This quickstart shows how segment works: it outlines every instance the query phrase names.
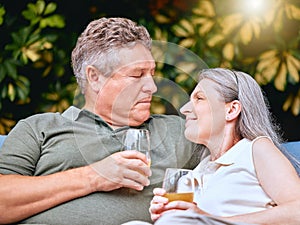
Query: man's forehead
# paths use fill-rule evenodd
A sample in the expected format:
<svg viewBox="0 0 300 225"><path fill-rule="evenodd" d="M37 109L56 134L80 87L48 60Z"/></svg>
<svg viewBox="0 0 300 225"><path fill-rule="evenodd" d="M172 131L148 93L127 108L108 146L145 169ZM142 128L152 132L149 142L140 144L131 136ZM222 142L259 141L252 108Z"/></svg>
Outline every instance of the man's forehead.
<svg viewBox="0 0 300 225"><path fill-rule="evenodd" d="M150 69L148 68L152 69L155 68L156 64L155 66L155 61L153 60L137 60L137 61L124 64L121 64L120 69L124 68L141 69Z"/></svg>

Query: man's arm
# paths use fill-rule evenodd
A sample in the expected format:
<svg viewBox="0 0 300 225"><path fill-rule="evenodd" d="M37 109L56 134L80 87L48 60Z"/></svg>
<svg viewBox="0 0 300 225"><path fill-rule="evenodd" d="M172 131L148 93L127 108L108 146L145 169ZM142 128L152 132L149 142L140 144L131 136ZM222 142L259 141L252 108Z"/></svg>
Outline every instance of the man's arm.
<svg viewBox="0 0 300 225"><path fill-rule="evenodd" d="M147 165L147 160L144 154L134 151L123 151L112 155L100 161L89 166L81 167L45 176L33 176L11 175L0 175L0 211L10 213L0 213L0 224L17 222L31 216L57 205L82 196L98 191L109 191L123 187L132 188L136 190L142 190L144 186L150 185L148 177L151 173L150 169Z"/></svg>

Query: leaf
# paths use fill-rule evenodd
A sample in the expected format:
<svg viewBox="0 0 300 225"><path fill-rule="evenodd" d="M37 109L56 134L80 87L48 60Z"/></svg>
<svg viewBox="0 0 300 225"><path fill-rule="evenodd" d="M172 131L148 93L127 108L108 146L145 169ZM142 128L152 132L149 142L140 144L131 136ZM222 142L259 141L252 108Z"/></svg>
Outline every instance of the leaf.
<svg viewBox="0 0 300 225"><path fill-rule="evenodd" d="M188 78L189 80L189 75L185 73L183 73L179 74L177 77L176 75L175 82L177 83L181 83L187 80Z"/></svg>
<svg viewBox="0 0 300 225"><path fill-rule="evenodd" d="M43 12L45 8L45 4L46 5L44 1L42 0L38 0L36 4L36 8L38 15L42 15Z"/></svg>
<svg viewBox="0 0 300 225"><path fill-rule="evenodd" d="M164 30L161 29L157 27L155 28L154 29L154 34L155 40L166 41L168 40L168 33Z"/></svg>
<svg viewBox="0 0 300 225"><path fill-rule="evenodd" d="M10 101L14 101L16 94L16 92L14 87L10 82L8 85L8 96L10 100Z"/></svg>
<svg viewBox="0 0 300 225"><path fill-rule="evenodd" d="M213 27L215 24L215 22L211 20L207 19L206 20L200 27L199 26L198 33L202 36L206 34L211 31Z"/></svg>
<svg viewBox="0 0 300 225"><path fill-rule="evenodd" d="M220 23L221 29L222 27L222 32L224 35L228 35L242 23L243 19L243 15L239 13L233 13L235 14L231 14L225 17Z"/></svg>
<svg viewBox="0 0 300 225"><path fill-rule="evenodd" d="M179 24L186 30L190 33L193 34L194 32L194 28L192 24L189 20L184 19L180 21Z"/></svg>
<svg viewBox="0 0 300 225"><path fill-rule="evenodd" d="M253 32L255 37L258 38L259 38L261 30L261 28L258 22L254 21L250 21L250 22L252 29Z"/></svg>
<svg viewBox="0 0 300 225"><path fill-rule="evenodd" d="M260 72L269 67L275 67L275 65L278 65L280 61L280 59L276 57L272 57L274 58L269 58L260 60L258 64L257 65L256 70Z"/></svg>
<svg viewBox="0 0 300 225"><path fill-rule="evenodd" d="M276 89L280 91L284 91L286 83L287 69L286 64L282 62L278 73L276 77L274 82Z"/></svg>
<svg viewBox="0 0 300 225"><path fill-rule="evenodd" d="M22 16L26 19L30 21L35 18L36 18L36 13L33 11L29 10L26 10L22 11Z"/></svg>
<svg viewBox="0 0 300 225"><path fill-rule="evenodd" d="M56 10L57 6L56 3L52 2L50 2L46 7L44 14L45 15L51 14L52 13Z"/></svg>
<svg viewBox="0 0 300 225"><path fill-rule="evenodd" d="M33 62L34 62L40 59L41 57L41 56L36 49L33 49L27 48L23 50L23 53Z"/></svg>
<svg viewBox="0 0 300 225"><path fill-rule="evenodd" d="M220 34L217 34L215 35L207 41L207 43L209 47L213 47L223 40L224 40L224 36Z"/></svg>
<svg viewBox="0 0 300 225"><path fill-rule="evenodd" d="M267 51L261 54L259 58L261 59L272 58L278 54L278 51L276 50L270 50L268 51Z"/></svg>
<svg viewBox="0 0 300 225"><path fill-rule="evenodd" d="M1 6L0 9L0 24L1 26L4 20L3 17L4 16L6 12L4 7Z"/></svg>
<svg viewBox="0 0 300 225"><path fill-rule="evenodd" d="M227 60L231 61L233 59L234 55L234 46L233 44L229 42L230 43L227 43L224 47L222 53L223 51L223 57Z"/></svg>
<svg viewBox="0 0 300 225"><path fill-rule="evenodd" d="M291 110L294 116L295 114L295 116L299 115L300 109L300 98L299 94L296 96L295 96L292 106Z"/></svg>
<svg viewBox="0 0 300 225"><path fill-rule="evenodd" d="M298 83L299 81L299 72L297 67L293 62L291 59L293 56L292 57L289 53L286 58L286 60L288 71L290 75L293 79L294 81Z"/></svg>
<svg viewBox="0 0 300 225"><path fill-rule="evenodd" d="M3 65L4 64L0 64L0 82L2 82L6 75L6 71Z"/></svg>
<svg viewBox="0 0 300 225"><path fill-rule="evenodd" d="M293 100L294 97L293 94L289 94L289 95L285 101L282 107L283 110L286 111L291 107Z"/></svg>
<svg viewBox="0 0 300 225"><path fill-rule="evenodd" d="M264 15L264 19L267 26L268 26L273 22L275 17L276 11L273 6L271 9L266 11Z"/></svg>
<svg viewBox="0 0 300 225"><path fill-rule="evenodd" d="M7 86L4 86L4 88L3 86L1 91L0 89L1 93L1 98L3 99L7 97Z"/></svg>
<svg viewBox="0 0 300 225"><path fill-rule="evenodd" d="M263 78L268 82L269 82L276 76L277 70L277 66L275 67L270 66L268 67L264 70L263 70L261 74L262 74ZM278 63L279 65L279 60Z"/></svg>
<svg viewBox="0 0 300 225"><path fill-rule="evenodd" d="M283 22L282 23L283 19L282 20L283 16L283 10L279 10L277 13L277 14L274 19L273 24L274 29L277 33L278 32L281 30L282 30Z"/></svg>
<svg viewBox="0 0 300 225"><path fill-rule="evenodd" d="M179 42L179 45L185 47L185 48L189 48L193 46L196 42L195 38L186 38Z"/></svg>
<svg viewBox="0 0 300 225"><path fill-rule="evenodd" d="M156 16L155 14L155 19L158 23L163 24L170 23L171 21L171 19L166 16L161 14L157 14Z"/></svg>
<svg viewBox="0 0 300 225"><path fill-rule="evenodd" d="M289 19L293 19L300 20L300 8L299 8L292 4L287 3L285 6L285 9L287 16Z"/></svg>
<svg viewBox="0 0 300 225"><path fill-rule="evenodd" d="M5 60L3 64L4 64L4 68L6 69L8 75L14 79L17 79L17 71L16 64L12 61L14 60Z"/></svg>
<svg viewBox="0 0 300 225"><path fill-rule="evenodd" d="M191 74L197 67L197 64L193 62L190 62L182 61L176 64L176 68L178 68L182 73L182 71L187 74Z"/></svg>
<svg viewBox="0 0 300 225"><path fill-rule="evenodd" d="M65 24L63 17L59 15L55 14L55 15L50 16L41 20L40 23L40 27L43 28L48 27L46 26L53 27L62 28L66 25Z"/></svg>
<svg viewBox="0 0 300 225"><path fill-rule="evenodd" d="M211 1L205 0L203 1L199 1L199 6L194 8L193 11L193 13L200 16L213 17L216 15L214 6Z"/></svg>
<svg viewBox="0 0 300 225"><path fill-rule="evenodd" d="M300 60L299 60L292 55L290 54L287 55L288 58L291 62L296 68L298 70L300 70Z"/></svg>
<svg viewBox="0 0 300 225"><path fill-rule="evenodd" d="M248 22L246 22L242 27L240 30L240 37L243 44L245 45L249 44L249 43L252 39L252 33L251 24Z"/></svg>
<svg viewBox="0 0 300 225"><path fill-rule="evenodd" d="M186 20L181 20L179 24L177 26L177 24L173 26L173 29L176 36L183 37L188 37L194 34L194 28L192 24Z"/></svg>

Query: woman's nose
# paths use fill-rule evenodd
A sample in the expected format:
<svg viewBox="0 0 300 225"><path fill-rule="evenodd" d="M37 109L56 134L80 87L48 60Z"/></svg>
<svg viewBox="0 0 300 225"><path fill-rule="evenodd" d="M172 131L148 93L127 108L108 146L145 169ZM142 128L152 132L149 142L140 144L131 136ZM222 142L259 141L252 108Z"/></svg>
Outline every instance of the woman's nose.
<svg viewBox="0 0 300 225"><path fill-rule="evenodd" d="M185 115L190 112L191 112L191 102L190 101L188 102L180 108L180 112Z"/></svg>

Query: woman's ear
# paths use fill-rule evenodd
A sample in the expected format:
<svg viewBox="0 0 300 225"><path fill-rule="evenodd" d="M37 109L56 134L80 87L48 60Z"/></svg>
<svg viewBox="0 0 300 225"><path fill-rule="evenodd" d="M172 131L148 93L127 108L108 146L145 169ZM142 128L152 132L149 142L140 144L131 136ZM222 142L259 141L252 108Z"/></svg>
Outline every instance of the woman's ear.
<svg viewBox="0 0 300 225"><path fill-rule="evenodd" d="M101 83L101 74L98 69L93 66L90 65L86 67L86 76L88 84L93 91L98 92L99 92L102 86Z"/></svg>
<svg viewBox="0 0 300 225"><path fill-rule="evenodd" d="M239 115L241 111L242 105L241 107L241 103L237 100L233 100L235 101L232 101L228 103L226 103L226 119L227 121L231 121L237 118Z"/></svg>

